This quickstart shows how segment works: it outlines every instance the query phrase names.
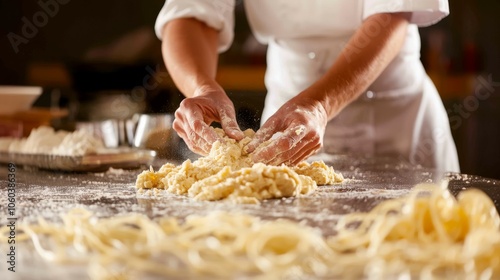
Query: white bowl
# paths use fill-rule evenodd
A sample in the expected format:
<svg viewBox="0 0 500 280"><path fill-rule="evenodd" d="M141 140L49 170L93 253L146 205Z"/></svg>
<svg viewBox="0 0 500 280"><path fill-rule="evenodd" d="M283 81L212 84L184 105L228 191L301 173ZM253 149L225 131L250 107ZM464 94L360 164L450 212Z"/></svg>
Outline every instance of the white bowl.
<svg viewBox="0 0 500 280"><path fill-rule="evenodd" d="M42 87L30 86L0 86L0 115L5 115L27 110L31 107L32 103L41 95L42 91Z"/></svg>

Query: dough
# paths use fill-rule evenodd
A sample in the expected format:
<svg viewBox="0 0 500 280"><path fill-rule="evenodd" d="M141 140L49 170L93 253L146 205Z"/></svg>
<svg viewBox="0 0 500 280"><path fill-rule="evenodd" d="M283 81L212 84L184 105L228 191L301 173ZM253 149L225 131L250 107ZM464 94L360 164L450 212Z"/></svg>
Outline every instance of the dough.
<svg viewBox="0 0 500 280"><path fill-rule="evenodd" d="M310 163L310 164L304 161L293 167L293 170L299 174L306 176L309 176L313 180L319 185L325 185L335 183L339 183L344 180L343 176L339 173L335 173L333 167L327 165L322 161L317 161Z"/></svg>
<svg viewBox="0 0 500 280"><path fill-rule="evenodd" d="M244 131L246 137L239 142L226 136L221 128L214 130L224 139L224 143L218 141L214 143L208 156L200 158L193 162L187 160L178 166L168 163L164 165L156 172L151 168L138 175L136 182L136 188L141 189L159 188L175 194L186 195L196 200L227 200L237 203L257 203L264 199L288 197L310 194L316 190L317 186L342 182L343 178L341 174L335 173L332 167L328 167L324 162L320 161L311 163L303 162L294 167L282 166L271 166L260 163L254 163L249 155L242 150L251 140L255 133L252 129Z"/></svg>
<svg viewBox="0 0 500 280"><path fill-rule="evenodd" d="M221 171L214 175L194 183L188 191L189 196L197 200L216 200L227 199L244 203L257 203L261 200L266 199L288 197L311 193L317 188L317 184L309 177L298 174L288 167L284 166L268 166L261 163L257 163L251 167L243 168L234 172L228 167L224 167Z"/></svg>

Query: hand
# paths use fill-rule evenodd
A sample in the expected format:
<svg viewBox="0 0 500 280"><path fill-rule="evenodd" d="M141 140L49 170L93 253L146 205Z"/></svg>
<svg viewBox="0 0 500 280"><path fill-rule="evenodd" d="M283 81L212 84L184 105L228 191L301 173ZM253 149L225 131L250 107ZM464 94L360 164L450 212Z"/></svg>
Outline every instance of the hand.
<svg viewBox="0 0 500 280"><path fill-rule="evenodd" d="M223 90L219 87L199 88L194 96L183 100L175 113L175 119L173 123L173 128L186 143L193 152L203 155L208 155L213 143L218 140L222 141L221 137L209 126L213 122L219 122L227 135L232 138L240 141L244 136L236 121L234 105Z"/></svg>
<svg viewBox="0 0 500 280"><path fill-rule="evenodd" d="M252 159L256 162L262 162L272 165L279 165L283 163L287 165L296 165L318 151L322 147L323 141L323 137L328 119L326 111L318 100L301 98L296 97L286 103L272 116L268 120L256 133L253 140L246 147L246 151L253 154ZM269 144L265 144L259 147L263 142L270 140Z"/></svg>

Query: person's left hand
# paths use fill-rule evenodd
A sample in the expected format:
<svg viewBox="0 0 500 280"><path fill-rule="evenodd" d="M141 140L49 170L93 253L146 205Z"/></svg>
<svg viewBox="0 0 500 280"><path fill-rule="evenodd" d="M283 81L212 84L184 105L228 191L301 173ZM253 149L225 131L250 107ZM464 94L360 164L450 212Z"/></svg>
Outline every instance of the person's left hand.
<svg viewBox="0 0 500 280"><path fill-rule="evenodd" d="M272 165L278 165L282 164L291 165L295 165L319 151L323 144L323 137L328 119L326 111L321 103L317 100L300 98L295 97L286 103L272 116L267 121L256 133L253 140L246 147L246 153L253 153L252 158L254 162L261 162ZM269 144L260 146L263 142L270 140Z"/></svg>

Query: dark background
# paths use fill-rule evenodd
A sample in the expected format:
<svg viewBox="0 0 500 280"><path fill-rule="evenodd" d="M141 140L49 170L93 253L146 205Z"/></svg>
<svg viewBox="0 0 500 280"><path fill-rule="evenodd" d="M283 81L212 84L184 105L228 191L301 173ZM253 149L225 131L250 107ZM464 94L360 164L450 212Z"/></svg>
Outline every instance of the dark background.
<svg viewBox="0 0 500 280"><path fill-rule="evenodd" d="M44 93L35 105L46 106L55 100L59 106L70 108L70 120L90 120L113 117L123 118L139 112L173 112L182 98L165 71L160 51L160 42L153 33L153 27L156 17L164 2L160 0L137 1L133 0L110 0L104 1L90 0L40 1L57 3L57 12L44 18L39 13L44 10L38 1L0 0L0 85L39 85L44 87ZM436 25L421 29L422 43L422 60L429 74L434 81L449 112L452 129L459 153L462 172L500 179L500 0L451 0L450 5L451 15ZM239 0L236 12L236 37L232 48L220 57L220 69L235 67L245 73L255 73L258 78L265 65L264 46L256 45L247 24L242 4ZM243 127L257 128L265 91L262 86L236 79L227 89L234 101ZM32 23L36 20L41 23L24 43L19 44L17 54L10 40L14 34L22 36L26 23L23 18ZM481 89L481 81L490 81L489 96L476 106L471 102L475 92ZM457 106L465 108L465 112L457 113ZM156 73L156 78L150 77L151 73Z"/></svg>

